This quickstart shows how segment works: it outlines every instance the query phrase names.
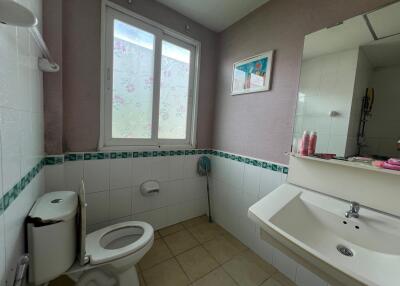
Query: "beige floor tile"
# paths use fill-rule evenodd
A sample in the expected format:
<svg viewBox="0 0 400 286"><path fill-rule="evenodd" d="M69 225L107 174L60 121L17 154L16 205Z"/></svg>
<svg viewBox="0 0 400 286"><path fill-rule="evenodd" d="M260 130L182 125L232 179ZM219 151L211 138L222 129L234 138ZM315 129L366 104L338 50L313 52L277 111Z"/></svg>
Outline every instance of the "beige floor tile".
<svg viewBox="0 0 400 286"><path fill-rule="evenodd" d="M154 231L154 239L157 239L161 237L158 231Z"/></svg>
<svg viewBox="0 0 400 286"><path fill-rule="evenodd" d="M246 250L247 248L242 242L237 239L232 235L230 233L226 232L226 233L222 235L236 248L242 251L242 250Z"/></svg>
<svg viewBox="0 0 400 286"><path fill-rule="evenodd" d="M202 246L198 246L177 256L176 258L191 281L194 281L200 278L219 266L216 260L212 257L210 255Z"/></svg>
<svg viewBox="0 0 400 286"><path fill-rule="evenodd" d="M159 232L162 237L175 233L179 231L184 230L184 228L182 224L174 224L176 225L172 225L159 230Z"/></svg>
<svg viewBox="0 0 400 286"><path fill-rule="evenodd" d="M207 241L211 240L220 235L226 233L226 231L218 225L214 223L203 223L193 226L188 228L188 229L199 242L203 243Z"/></svg>
<svg viewBox="0 0 400 286"><path fill-rule="evenodd" d="M214 239L207 242L203 244L203 245L212 256L220 263L224 263L242 251L238 248L227 240L224 236L220 235Z"/></svg>
<svg viewBox="0 0 400 286"><path fill-rule="evenodd" d="M285 286L281 284L273 278L271 278L269 279L259 286Z"/></svg>
<svg viewBox="0 0 400 286"><path fill-rule="evenodd" d="M295 286L297 285L283 274L279 272L278 272L272 276L272 279L279 283L278 285L281 286ZM274 285L273 283L272 285Z"/></svg>
<svg viewBox="0 0 400 286"><path fill-rule="evenodd" d="M168 246L171 250L174 255L177 255L198 245L199 244L195 238L186 230L184 230L170 235L163 238Z"/></svg>
<svg viewBox="0 0 400 286"><path fill-rule="evenodd" d="M237 285L231 277L230 277L221 267L217 269L208 274L204 277L198 280L194 283L193 282L192 286L237 286Z"/></svg>
<svg viewBox="0 0 400 286"><path fill-rule="evenodd" d="M260 267L258 262L252 253L248 253L244 255L242 254L235 256L234 258L223 265L224 270L241 286L257 286L259 285L268 278L271 277L271 274L267 272L261 267Z"/></svg>
<svg viewBox="0 0 400 286"><path fill-rule="evenodd" d="M156 239L152 247L141 260L139 263L141 270L144 270L149 268L155 265L172 257L173 256L171 252L165 243L162 239Z"/></svg>
<svg viewBox="0 0 400 286"><path fill-rule="evenodd" d="M188 228L196 225L202 223L207 223L208 221L208 217L205 215L202 216L193 218L189 220L182 222L183 225Z"/></svg>
<svg viewBox="0 0 400 286"><path fill-rule="evenodd" d="M269 274L272 275L278 272L278 270L272 265L266 262L260 257L250 250L248 250L241 253L240 252L240 256L242 256L246 258L249 262L254 264L256 265Z"/></svg>
<svg viewBox="0 0 400 286"><path fill-rule="evenodd" d="M152 268L143 271L143 275L145 282L147 286L184 286L189 285L190 281L189 280L181 268L176 260L172 258L157 265Z"/></svg>
<svg viewBox="0 0 400 286"><path fill-rule="evenodd" d="M73 286L75 285L74 281L69 278L68 276L64 275L62 275L49 283L49 286Z"/></svg>

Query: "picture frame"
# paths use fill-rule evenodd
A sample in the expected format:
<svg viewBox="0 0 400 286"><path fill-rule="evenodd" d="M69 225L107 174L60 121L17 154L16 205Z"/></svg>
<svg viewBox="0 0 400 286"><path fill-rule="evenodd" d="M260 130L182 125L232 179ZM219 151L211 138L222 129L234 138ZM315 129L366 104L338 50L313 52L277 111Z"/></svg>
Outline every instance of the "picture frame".
<svg viewBox="0 0 400 286"><path fill-rule="evenodd" d="M270 50L270 51L259 54L237 62L233 64L232 80L231 87L231 95L235 95L253 93L259 92L266 91L270 90L271 82L271 72L273 64L273 60L274 50Z"/></svg>

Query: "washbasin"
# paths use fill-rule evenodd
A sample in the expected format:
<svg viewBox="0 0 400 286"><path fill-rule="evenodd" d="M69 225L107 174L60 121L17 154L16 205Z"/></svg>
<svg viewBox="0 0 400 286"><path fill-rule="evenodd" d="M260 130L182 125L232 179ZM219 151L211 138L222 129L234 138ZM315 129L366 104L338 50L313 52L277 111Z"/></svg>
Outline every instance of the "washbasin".
<svg viewBox="0 0 400 286"><path fill-rule="evenodd" d="M396 217L363 207L361 207L358 218L346 218L345 213L349 208L350 204L348 202L289 184L284 184L266 196L249 208L248 216L265 230L272 235L277 234L314 257L360 282L367 285L400 285L400 219Z"/></svg>

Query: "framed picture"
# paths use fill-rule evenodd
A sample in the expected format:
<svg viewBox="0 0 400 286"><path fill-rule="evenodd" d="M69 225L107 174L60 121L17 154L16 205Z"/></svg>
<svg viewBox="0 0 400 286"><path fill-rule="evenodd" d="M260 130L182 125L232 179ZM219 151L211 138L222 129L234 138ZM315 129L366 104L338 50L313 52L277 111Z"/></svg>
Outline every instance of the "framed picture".
<svg viewBox="0 0 400 286"><path fill-rule="evenodd" d="M273 50L257 55L241 61L234 63L233 69L232 82L232 95L242 94L258 92L270 90L270 85L271 71L273 60Z"/></svg>

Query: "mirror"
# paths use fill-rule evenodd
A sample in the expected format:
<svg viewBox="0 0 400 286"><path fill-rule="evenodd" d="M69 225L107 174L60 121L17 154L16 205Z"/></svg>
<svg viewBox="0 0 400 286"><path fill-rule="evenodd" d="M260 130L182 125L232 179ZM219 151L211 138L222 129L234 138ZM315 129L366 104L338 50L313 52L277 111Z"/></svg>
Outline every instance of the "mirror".
<svg viewBox="0 0 400 286"><path fill-rule="evenodd" d="M389 157L400 157L400 1L377 10L350 19L333 27L327 28L305 36L297 107L294 130L294 146L298 146L298 140L302 137L304 130L317 132L316 152L334 154L338 157L365 156L381 159Z"/></svg>

